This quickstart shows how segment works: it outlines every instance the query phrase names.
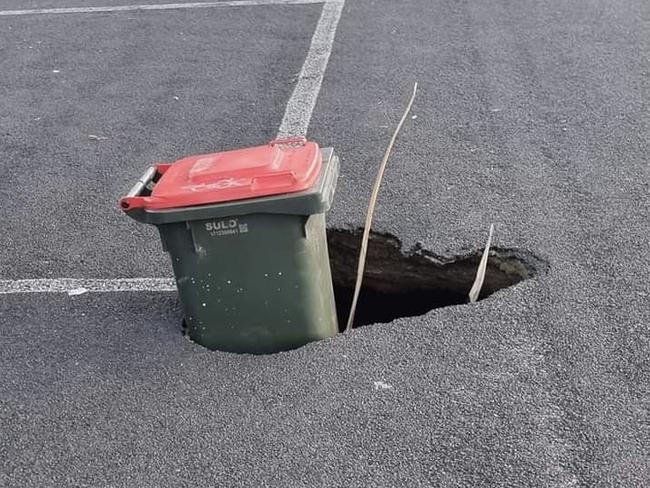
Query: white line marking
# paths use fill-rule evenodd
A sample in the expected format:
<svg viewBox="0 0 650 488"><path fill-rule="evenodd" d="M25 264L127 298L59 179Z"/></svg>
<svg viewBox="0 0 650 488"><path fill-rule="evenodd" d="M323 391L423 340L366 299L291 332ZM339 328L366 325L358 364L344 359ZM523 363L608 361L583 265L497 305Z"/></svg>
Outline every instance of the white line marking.
<svg viewBox="0 0 650 488"><path fill-rule="evenodd" d="M187 3L151 4L112 6L80 7L9 10L0 11L0 16L22 16L29 15L62 14L99 13L133 11L151 11L208 8L276 5L296 5L326 3L337 0L231 0L227 1L195 2Z"/></svg>
<svg viewBox="0 0 650 488"><path fill-rule="evenodd" d="M326 2L311 41L310 47L299 76L298 81L288 102L278 133L278 138L294 135L306 135L307 131L320 89L331 52L337 27L344 5L344 0Z"/></svg>
<svg viewBox="0 0 650 488"><path fill-rule="evenodd" d="M98 279L54 278L53 279L0 280L0 295L22 293L68 293L83 289L89 292L122 292L155 291L159 292L176 290L175 280L170 278L134 278Z"/></svg>
<svg viewBox="0 0 650 488"><path fill-rule="evenodd" d="M301 70L298 81L290 98L278 134L281 137L288 135L305 135L313 112L333 45L334 38L345 0L239 0L226 2L209 2L186 4L144 5L131 6L70 8L10 11L0 11L0 16L40 14L107 12L137 10L158 10L230 6L283 4L304 4L323 3L323 9L313 36L308 53ZM176 291L175 279L166 278L92 279L56 278L45 279L0 280L0 295L23 293L69 293L81 289L91 292L141 292L148 291L159 292Z"/></svg>

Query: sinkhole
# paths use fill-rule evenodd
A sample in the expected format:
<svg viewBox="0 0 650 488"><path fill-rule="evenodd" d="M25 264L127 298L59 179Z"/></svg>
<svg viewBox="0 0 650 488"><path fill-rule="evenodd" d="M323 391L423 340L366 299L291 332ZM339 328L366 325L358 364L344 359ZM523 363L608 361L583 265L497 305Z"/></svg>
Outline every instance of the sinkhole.
<svg viewBox="0 0 650 488"><path fill-rule="evenodd" d="M483 250L479 249L461 256L451 257L438 256L420 246L404 251L400 240L394 235L371 232L368 246L365 272L356 312L354 327L377 323L388 323L397 318L422 315L433 309L453 305L468 303L468 294L474 281ZM355 284L359 252L363 229L354 230L330 228L327 233L330 260L339 327L343 329L347 321ZM485 278L479 300L546 271L547 264L527 251L495 247L490 251Z"/></svg>

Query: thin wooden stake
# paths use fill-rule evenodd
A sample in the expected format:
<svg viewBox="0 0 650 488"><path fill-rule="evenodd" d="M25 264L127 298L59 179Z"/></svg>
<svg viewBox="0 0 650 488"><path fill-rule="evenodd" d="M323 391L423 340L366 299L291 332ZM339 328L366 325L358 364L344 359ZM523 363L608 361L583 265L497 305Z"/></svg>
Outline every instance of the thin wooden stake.
<svg viewBox="0 0 650 488"><path fill-rule="evenodd" d="M356 280L353 298L345 332L349 332L352 329L359 295L362 283L365 265L369 236L378 194L388 160L397 136L409 113L417 92L417 83L414 83L413 92L409 102L391 138L380 165L378 173L375 180L367 212L364 231L361 243L361 247L358 264Z"/></svg>
<svg viewBox="0 0 650 488"><path fill-rule="evenodd" d="M469 293L469 298L471 304L477 301L484 281L491 242L493 234L494 225L492 223L489 230L489 236L478 268L475 280L471 289Z"/></svg>

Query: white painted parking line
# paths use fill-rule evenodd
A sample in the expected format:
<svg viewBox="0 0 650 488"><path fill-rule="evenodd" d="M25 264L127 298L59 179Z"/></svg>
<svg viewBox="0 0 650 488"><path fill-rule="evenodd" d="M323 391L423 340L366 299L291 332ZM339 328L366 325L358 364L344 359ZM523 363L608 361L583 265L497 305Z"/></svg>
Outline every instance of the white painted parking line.
<svg viewBox="0 0 650 488"><path fill-rule="evenodd" d="M22 293L67 293L82 290L89 292L118 292L155 291L159 292L176 290L176 285L174 279L168 278L133 278L99 279L57 278L53 279L0 280L0 295Z"/></svg>
<svg viewBox="0 0 650 488"><path fill-rule="evenodd" d="M30 15L63 14L100 13L113 12L136 11L151 11L189 9L231 7L257 6L276 5L296 5L326 3L333 2L338 3L338 0L231 0L229 1L195 2L189 3L149 4L114 6L78 7L7 10L0 11L0 16L19 16Z"/></svg>
<svg viewBox="0 0 650 488"><path fill-rule="evenodd" d="M278 132L278 137L283 137L291 135L306 135L307 131L320 89L332 49L337 27L344 5L344 0L325 3L318 23L312 38L308 53L301 70L297 83L286 107L282 122Z"/></svg>

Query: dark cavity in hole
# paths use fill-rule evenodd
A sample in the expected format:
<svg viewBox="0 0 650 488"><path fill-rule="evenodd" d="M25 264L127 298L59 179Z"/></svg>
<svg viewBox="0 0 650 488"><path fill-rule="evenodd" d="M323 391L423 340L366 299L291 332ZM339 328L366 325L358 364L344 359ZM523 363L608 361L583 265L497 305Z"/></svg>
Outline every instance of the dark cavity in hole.
<svg viewBox="0 0 650 488"><path fill-rule="evenodd" d="M482 249L452 258L438 256L418 246L404 253L400 240L393 235L371 232L370 237L363 283L355 317L354 327L377 323L387 323L397 318L421 315L436 308L467 303L469 290L473 284L482 253ZM344 329L348 317L356 278L359 250L363 230L328 229L327 235L339 326ZM479 300L501 290L546 271L548 265L527 251L499 248L491 248L486 275Z"/></svg>

